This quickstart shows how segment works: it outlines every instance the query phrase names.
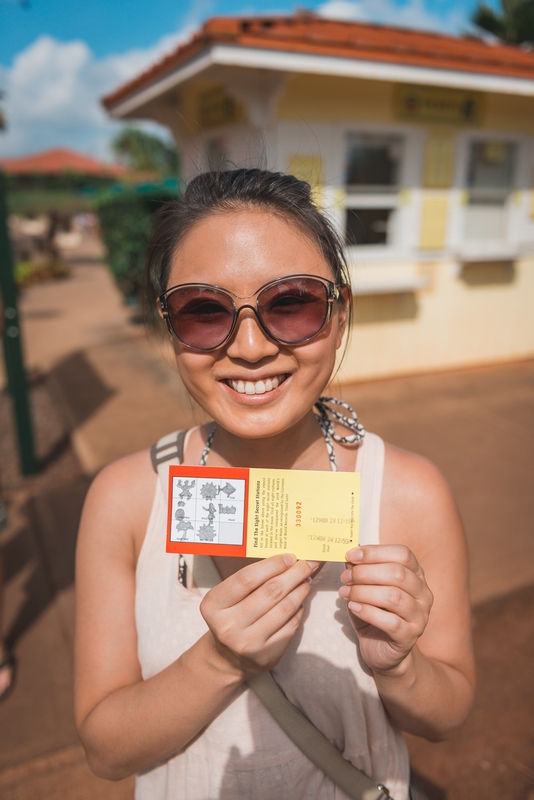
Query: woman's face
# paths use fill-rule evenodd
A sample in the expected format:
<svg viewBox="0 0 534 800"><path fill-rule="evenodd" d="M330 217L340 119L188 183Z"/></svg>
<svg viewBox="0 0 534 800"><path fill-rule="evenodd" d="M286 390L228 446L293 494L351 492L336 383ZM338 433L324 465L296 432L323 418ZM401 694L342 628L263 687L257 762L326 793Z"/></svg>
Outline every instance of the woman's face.
<svg viewBox="0 0 534 800"><path fill-rule="evenodd" d="M310 342L297 346L280 345L265 334L251 309L242 309L231 341L218 349L208 352L192 351L173 338L177 362L182 379L193 397L217 423L235 435L244 438L263 438L277 435L297 424L307 413L328 382L334 366L336 350L340 346L346 319L345 308L335 300L331 319L320 334ZM260 209L242 211L214 213L194 227L181 242L174 255L168 286L194 282L218 285L241 298L250 296L269 281L295 274L317 275L332 281L332 271L317 247L296 226ZM248 381L259 390L266 388L265 392L252 394L240 391Z"/></svg>

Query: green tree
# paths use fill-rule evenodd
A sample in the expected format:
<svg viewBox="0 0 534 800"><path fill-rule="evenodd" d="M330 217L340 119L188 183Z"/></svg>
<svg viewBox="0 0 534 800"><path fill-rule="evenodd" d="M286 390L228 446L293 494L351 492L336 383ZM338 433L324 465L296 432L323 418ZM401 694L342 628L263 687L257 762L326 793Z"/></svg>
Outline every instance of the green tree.
<svg viewBox="0 0 534 800"><path fill-rule="evenodd" d="M125 126L114 138L111 143L112 149L119 163L135 171L154 172L161 176L176 176L178 171L178 162L177 153L175 149L158 137L132 126Z"/></svg>
<svg viewBox="0 0 534 800"><path fill-rule="evenodd" d="M497 13L485 3L480 4L472 16L472 21L481 28L488 31L504 41L517 44L528 43L534 44L534 0L501 0L501 12Z"/></svg>

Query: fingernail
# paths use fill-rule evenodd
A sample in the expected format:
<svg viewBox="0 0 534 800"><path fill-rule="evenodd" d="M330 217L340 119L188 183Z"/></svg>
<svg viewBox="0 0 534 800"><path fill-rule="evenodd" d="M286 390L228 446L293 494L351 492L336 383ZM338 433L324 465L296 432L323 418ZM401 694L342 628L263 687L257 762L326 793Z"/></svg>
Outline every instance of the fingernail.
<svg viewBox="0 0 534 800"><path fill-rule="evenodd" d="M360 547L355 549L351 550L346 554L347 561L354 563L363 560L363 551Z"/></svg>
<svg viewBox="0 0 534 800"><path fill-rule="evenodd" d="M343 598L345 598L349 597L350 593L350 587L346 586L342 586L339 590L339 596Z"/></svg>
<svg viewBox="0 0 534 800"><path fill-rule="evenodd" d="M349 602L348 607L351 611L355 613L359 613L362 609L362 605L359 603L353 601Z"/></svg>
<svg viewBox="0 0 534 800"><path fill-rule="evenodd" d="M347 584L352 582L352 572L349 568L341 574L340 578L343 583L347 583Z"/></svg>
<svg viewBox="0 0 534 800"><path fill-rule="evenodd" d="M319 566L320 562L316 561L312 561L308 560L307 562L309 566L312 570L314 570Z"/></svg>
<svg viewBox="0 0 534 800"><path fill-rule="evenodd" d="M288 553L282 555L284 562L287 566L292 566L296 561L296 557L292 554Z"/></svg>

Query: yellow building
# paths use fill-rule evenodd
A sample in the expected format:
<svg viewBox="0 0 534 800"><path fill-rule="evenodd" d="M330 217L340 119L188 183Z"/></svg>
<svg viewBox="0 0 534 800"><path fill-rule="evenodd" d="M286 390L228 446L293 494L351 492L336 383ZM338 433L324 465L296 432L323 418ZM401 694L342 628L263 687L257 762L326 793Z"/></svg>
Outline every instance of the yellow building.
<svg viewBox="0 0 534 800"><path fill-rule="evenodd" d="M327 20L302 12L292 17L213 18L191 40L154 67L105 98L104 105L115 119L153 119L170 127L180 152L183 176L186 180L203 169L251 165L291 172L313 184L316 202L330 215L345 239L356 301L355 323L341 378L348 380L530 357L534 356L534 53L519 48L442 35Z"/></svg>

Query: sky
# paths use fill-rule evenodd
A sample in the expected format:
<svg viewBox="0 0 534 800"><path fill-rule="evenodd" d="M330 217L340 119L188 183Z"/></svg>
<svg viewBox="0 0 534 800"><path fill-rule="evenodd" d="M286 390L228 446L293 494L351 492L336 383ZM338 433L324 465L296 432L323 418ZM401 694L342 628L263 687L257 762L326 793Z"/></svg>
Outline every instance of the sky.
<svg viewBox="0 0 534 800"><path fill-rule="evenodd" d="M110 121L100 103L102 96L138 74L188 38L209 16L247 14L290 13L298 3L288 0L128 0L0 0L0 91L3 95L1 103L7 122L7 130L0 133L0 157L16 156L51 147L71 147L105 160L112 158L109 143L120 124ZM468 30L470 16L478 0L321 0L305 6L326 17L409 27L458 34ZM491 0L488 4L498 7L498 0Z"/></svg>

